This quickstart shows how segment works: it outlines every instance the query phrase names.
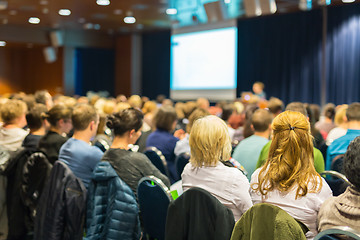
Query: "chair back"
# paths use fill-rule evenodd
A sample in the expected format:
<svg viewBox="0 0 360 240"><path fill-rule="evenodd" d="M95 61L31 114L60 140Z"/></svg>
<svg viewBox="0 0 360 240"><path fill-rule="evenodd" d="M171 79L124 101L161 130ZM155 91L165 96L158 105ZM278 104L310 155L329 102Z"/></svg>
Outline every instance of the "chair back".
<svg viewBox="0 0 360 240"><path fill-rule="evenodd" d="M333 192L333 196L337 196L345 192L346 188L351 185L351 184L346 177L346 176L338 172L334 171L325 171L319 174L323 177L324 177L329 186Z"/></svg>
<svg viewBox="0 0 360 240"><path fill-rule="evenodd" d="M169 177L170 177L170 175L168 169L166 160L162 152L155 147L148 147L144 153L149 159L153 164L156 167L160 170L160 172Z"/></svg>
<svg viewBox="0 0 360 240"><path fill-rule="evenodd" d="M166 223L165 240L180 240L184 239L191 240L203 239L212 240L228 240L230 237L235 223L232 211L227 208L216 198L204 189L194 187L187 190L179 197L169 205Z"/></svg>
<svg viewBox="0 0 360 240"><path fill-rule="evenodd" d="M181 175L185 166L189 161L190 157L190 155L187 151L186 153L182 153L176 157L175 162L177 173L181 180Z"/></svg>
<svg viewBox="0 0 360 240"><path fill-rule="evenodd" d="M280 240L284 239L301 240L306 240L305 234L309 229L302 223L297 221L285 211L278 207L267 203L260 203L255 205L245 212L235 226L231 236L231 240Z"/></svg>
<svg viewBox="0 0 360 240"><path fill-rule="evenodd" d="M315 240L336 240L340 239L355 240L360 240L360 233L349 227L345 226L339 226L337 227L331 228L323 231L318 234L314 239Z"/></svg>
<svg viewBox="0 0 360 240"><path fill-rule="evenodd" d="M146 233L152 238L160 240L164 240L166 218L167 214L168 206L173 200L171 196L170 191L161 180L153 176L145 177L139 180L137 191L138 202L140 207L140 213L144 229Z"/></svg>

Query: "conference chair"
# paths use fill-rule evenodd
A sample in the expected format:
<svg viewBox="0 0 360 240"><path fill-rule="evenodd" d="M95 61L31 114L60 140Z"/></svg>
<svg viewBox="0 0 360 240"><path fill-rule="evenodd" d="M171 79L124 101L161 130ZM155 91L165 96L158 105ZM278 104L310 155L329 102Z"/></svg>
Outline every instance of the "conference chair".
<svg viewBox="0 0 360 240"><path fill-rule="evenodd" d="M162 152L155 147L147 147L145 152L144 153L149 159L153 164L153 165L159 169L161 173L162 173L170 178L170 175L168 169L166 160Z"/></svg>
<svg viewBox="0 0 360 240"><path fill-rule="evenodd" d="M149 237L159 240L164 240L166 218L168 209L168 205L173 201L170 191L161 180L153 176L147 176L149 177L144 177L139 181L137 191L138 202L140 207L140 214L145 232Z"/></svg>
<svg viewBox="0 0 360 240"><path fill-rule="evenodd" d="M183 153L176 157L175 161L175 165L176 167L177 173L181 180L181 175L185 166L189 161L190 157L190 155L187 151L186 153Z"/></svg>
<svg viewBox="0 0 360 240"><path fill-rule="evenodd" d="M281 240L285 239L300 240L306 240L305 234L309 229L302 223L297 221L285 211L278 207L267 203L260 203L255 205L245 212L238 222L236 224L232 233L231 240Z"/></svg>
<svg viewBox="0 0 360 240"><path fill-rule="evenodd" d="M337 156L333 159L333 160L331 164L331 170L341 173L342 173L343 167L344 154L342 154Z"/></svg>
<svg viewBox="0 0 360 240"><path fill-rule="evenodd" d="M337 196L345 192L346 188L351 185L351 184L346 177L346 176L341 173L334 171L323 171L320 175L325 178L326 181L333 192L333 196Z"/></svg>
<svg viewBox="0 0 360 240"><path fill-rule="evenodd" d="M360 233L349 227L345 226L336 226L338 227L331 228L323 231L319 233L318 234L314 239L315 240L337 240L341 239L352 240L360 240Z"/></svg>
<svg viewBox="0 0 360 240"><path fill-rule="evenodd" d="M232 211L227 208L216 198L204 189L194 187L187 190L179 197L169 205L166 222L165 240L184 240L182 239L193 240L203 239L212 240L229 240L234 226L234 217Z"/></svg>

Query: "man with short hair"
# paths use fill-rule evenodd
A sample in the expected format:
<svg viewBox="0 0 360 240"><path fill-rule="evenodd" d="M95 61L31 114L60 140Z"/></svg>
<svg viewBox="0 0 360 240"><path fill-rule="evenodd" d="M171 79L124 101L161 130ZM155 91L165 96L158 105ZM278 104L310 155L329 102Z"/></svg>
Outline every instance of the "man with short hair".
<svg viewBox="0 0 360 240"><path fill-rule="evenodd" d="M82 104L77 106L73 109L72 116L72 121L74 129L73 137L68 140L62 146L60 150L59 156L59 160L60 160L67 164L76 177L80 178L84 184L86 188L87 188L91 178L93 170L102 157L103 153L100 149L94 146L90 146L90 139L96 135L99 120L99 116L96 112L95 108L86 104Z"/></svg>
<svg viewBox="0 0 360 240"><path fill-rule="evenodd" d="M360 105L359 101L354 103L350 104L346 112L346 116L348 123L348 128L347 133L343 136L333 141L331 145L329 146L327 150L326 165L326 170L330 170L333 159L337 156L345 153L351 141L357 137L358 136L360 136Z"/></svg>
<svg viewBox="0 0 360 240"><path fill-rule="evenodd" d="M245 168L248 173L247 177L251 181L251 176L253 172L254 172L256 168L256 164L263 146L269 141L270 134L271 132L272 114L268 111L264 109L259 109L254 112L251 118L251 126L254 130L254 134L251 136L241 141L234 151L232 157L236 160Z"/></svg>

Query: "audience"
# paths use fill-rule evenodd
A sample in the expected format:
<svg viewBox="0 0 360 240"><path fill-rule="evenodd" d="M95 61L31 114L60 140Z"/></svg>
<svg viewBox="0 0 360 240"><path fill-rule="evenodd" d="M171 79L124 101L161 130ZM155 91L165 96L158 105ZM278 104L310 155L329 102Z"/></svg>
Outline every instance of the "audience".
<svg viewBox="0 0 360 240"><path fill-rule="evenodd" d="M279 114L284 110L284 103L280 99L273 97L272 96L268 102L267 109L268 107L269 111L273 114L273 117L275 117Z"/></svg>
<svg viewBox="0 0 360 240"><path fill-rule="evenodd" d="M336 139L345 135L347 131L348 127L347 119L346 117L346 113L348 106L347 104L343 104L345 105L338 106L336 112L334 121L337 126L331 130L327 136L326 141L327 146L331 145L332 142Z"/></svg>
<svg viewBox="0 0 360 240"><path fill-rule="evenodd" d="M247 176L250 181L251 175L255 171L258 158L262 149L266 144L269 140L271 130L272 114L268 111L264 109L259 109L254 112L251 118L251 125L254 130L254 134L251 136L241 141L235 149L232 155L232 157L240 163L244 167L248 174Z"/></svg>
<svg viewBox="0 0 360 240"><path fill-rule="evenodd" d="M346 116L348 123L348 128L347 133L343 136L333 141L333 143L329 146L327 150L326 165L326 170L330 170L333 159L337 156L345 153L350 142L355 138L360 135L360 105L359 101L354 103L350 104L346 112Z"/></svg>
<svg viewBox="0 0 360 240"><path fill-rule="evenodd" d="M322 154L319 150L314 147L313 148L313 151L314 157L313 157L315 169L319 174L325 170L324 164L325 166L324 159L324 158ZM261 167L266 161L269 155L269 152L272 141L269 141L263 148L261 151L256 167L257 168ZM286 108L287 111L294 111L299 112L305 116L306 118L307 116L307 112L304 104L299 102L293 102L289 104L288 104Z"/></svg>
<svg viewBox="0 0 360 240"><path fill-rule="evenodd" d="M183 138L185 134L183 130L179 130L174 133L174 135L170 132L174 131L177 121L177 116L174 107L168 106L161 106L158 110L154 117L154 122L157 129L149 135L146 142L146 147L155 147L162 152L167 162L171 182L174 182L178 180L178 178L175 166L175 158L174 149L177 141Z"/></svg>
<svg viewBox="0 0 360 240"><path fill-rule="evenodd" d="M141 129L143 122L143 115L138 109L130 108L109 116L107 121L107 125L112 131L114 135L114 139L110 149L106 152L102 158L102 161L108 161L112 166L119 176L132 190L136 196L138 182L143 177L152 175L162 180L166 186L170 186L169 179L158 170L143 153L133 152L130 150L129 145L135 143L141 134Z"/></svg>
<svg viewBox="0 0 360 240"><path fill-rule="evenodd" d="M87 188L90 182L93 170L102 157L103 153L100 149L94 146L90 146L90 141L96 134L99 121L99 116L94 107L86 104L80 104L73 109L72 116L72 121L74 129L73 137L66 141L61 147L59 155L59 160L64 162L68 166L75 176L82 180L83 184Z"/></svg>
<svg viewBox="0 0 360 240"><path fill-rule="evenodd" d="M326 140L327 135L330 131L332 129L336 127L335 123L333 122L335 115L335 105L331 103L329 103L325 105L323 111L323 119L319 121L315 124L315 127L321 131L324 132L324 137Z"/></svg>
<svg viewBox="0 0 360 240"><path fill-rule="evenodd" d="M43 116L47 111L47 107L43 104L39 104L38 102L26 115L27 127L29 128L30 132L25 138L22 144L22 146L28 149L35 150L33 151L37 150L38 144L41 138L46 132L48 128L49 127L47 121L43 120Z"/></svg>
<svg viewBox="0 0 360 240"><path fill-rule="evenodd" d="M231 155L231 142L226 123L216 116L206 116L195 121L191 129L189 141L191 153L190 163L186 165L182 174L182 185L184 191L192 187L199 187L204 189L210 193L233 212L236 221L240 219L241 215L247 211L252 205L251 199L249 193L249 182L242 172L235 168L226 166L220 161L226 161L230 159Z"/></svg>
<svg viewBox="0 0 360 240"><path fill-rule="evenodd" d="M71 117L71 109L62 104L56 104L46 113L42 115L47 121L50 125L48 132L39 140L38 149L46 155L50 163L53 164L58 158L59 152L61 147L68 139L66 135L70 132L73 127Z"/></svg>
<svg viewBox="0 0 360 240"><path fill-rule="evenodd" d="M346 191L342 194L336 197L331 198L324 202L320 209L318 216L318 226L319 231L338 226L346 226L350 227L359 232L360 232L360 162L360 137L356 137L349 145L344 157L343 170L345 175L352 185L348 187Z"/></svg>
<svg viewBox="0 0 360 240"><path fill-rule="evenodd" d="M273 140L270 147L269 156L264 166L256 170L251 178L251 196L254 204L264 202L273 204L288 212L291 216L305 224L310 230L306 235L308 239L314 238L317 233L317 228L316 224L317 214L322 203L328 198L332 196L332 192L325 180L320 177L314 167L312 138L310 132L310 124L304 115L300 112L286 111L277 116L273 121L272 125L273 135Z"/></svg>

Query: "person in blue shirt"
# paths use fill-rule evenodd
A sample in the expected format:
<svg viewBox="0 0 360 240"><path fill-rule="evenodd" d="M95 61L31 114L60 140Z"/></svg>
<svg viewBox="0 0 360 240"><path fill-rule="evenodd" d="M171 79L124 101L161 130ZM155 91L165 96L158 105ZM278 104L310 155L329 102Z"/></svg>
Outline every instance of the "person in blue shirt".
<svg viewBox="0 0 360 240"><path fill-rule="evenodd" d="M242 140L239 144L235 149L232 157L240 163L245 169L248 173L247 177L251 181L251 175L256 169L256 165L261 152L262 148L268 143L271 131L272 115L270 112L264 109L259 109L254 112L251 118L251 125L254 130L254 134L251 136Z"/></svg>
<svg viewBox="0 0 360 240"><path fill-rule="evenodd" d="M74 129L73 137L66 141L61 147L59 155L59 160L67 164L76 177L80 178L87 189L90 182L93 170L102 157L103 153L98 147L92 146L90 145L90 141L96 134L99 121L99 116L94 107L86 104L82 104L74 107L72 114L72 121Z"/></svg>
<svg viewBox="0 0 360 240"><path fill-rule="evenodd" d="M329 146L327 150L326 165L326 170L330 170L333 159L337 156L345 153L351 141L357 137L358 136L360 136L360 105L359 101L354 103L350 104L346 112L346 117L348 121L348 128L347 133L343 136L333 141L331 145Z"/></svg>

